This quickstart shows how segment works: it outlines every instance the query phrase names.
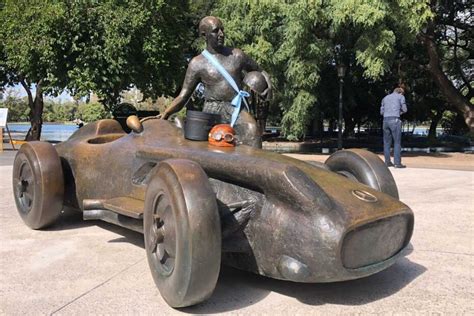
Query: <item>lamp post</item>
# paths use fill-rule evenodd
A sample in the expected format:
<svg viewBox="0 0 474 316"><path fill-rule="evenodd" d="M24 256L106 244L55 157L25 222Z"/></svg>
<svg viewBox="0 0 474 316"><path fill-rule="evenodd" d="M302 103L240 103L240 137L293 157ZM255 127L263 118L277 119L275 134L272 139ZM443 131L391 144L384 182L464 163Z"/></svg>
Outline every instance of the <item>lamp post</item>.
<svg viewBox="0 0 474 316"><path fill-rule="evenodd" d="M342 150L342 130L343 108L343 87L345 74L346 70L346 66L342 63L337 64L337 75L339 79L339 107L338 128L338 150Z"/></svg>

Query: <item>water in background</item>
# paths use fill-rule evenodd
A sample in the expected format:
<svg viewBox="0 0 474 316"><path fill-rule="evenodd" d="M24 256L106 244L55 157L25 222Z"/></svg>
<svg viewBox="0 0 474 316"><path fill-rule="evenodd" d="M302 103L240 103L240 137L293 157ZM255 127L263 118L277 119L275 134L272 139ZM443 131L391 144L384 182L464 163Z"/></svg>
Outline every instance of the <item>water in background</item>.
<svg viewBox="0 0 474 316"><path fill-rule="evenodd" d="M78 128L78 126L74 124L66 124L48 123L44 123L42 129L41 140L46 141L52 141L54 142L67 140ZM29 128L31 124L25 123L9 123L8 126L12 135L12 138L18 140L22 140L24 139ZM427 136L428 132L428 128L424 127L418 127L413 130L413 135ZM443 131L440 127L437 130L437 136L441 135Z"/></svg>
<svg viewBox="0 0 474 316"><path fill-rule="evenodd" d="M74 124L58 124L44 123L42 127L41 140L54 142L63 141L67 140L78 128L78 126ZM24 140L25 137L30 127L30 124L22 124L8 123L8 127L9 127L12 138L16 140ZM7 131L4 128L4 134ZM4 138L9 136L4 135Z"/></svg>
<svg viewBox="0 0 474 316"><path fill-rule="evenodd" d="M74 124L64 124L44 123L42 128L41 141L58 142L67 140L78 128L78 126ZM426 152L451 152L456 151L465 152L474 150L473 146L461 146L456 148L438 147L430 147L422 148L415 147L411 148L405 147L402 148L403 151ZM30 124L12 123L7 123L13 139L16 140L24 140L27 132L29 130ZM281 145L277 148L268 148L269 150L281 152L300 152L301 148L296 150L292 147L286 147L285 145ZM335 152L335 148L310 148L307 152L329 153ZM428 132L428 129L423 127L418 127L413 130L413 135L422 136L426 136ZM4 142L9 138L5 129L4 129ZM437 131L438 137L442 130ZM381 146L382 143L378 144ZM381 150L380 148L376 150Z"/></svg>

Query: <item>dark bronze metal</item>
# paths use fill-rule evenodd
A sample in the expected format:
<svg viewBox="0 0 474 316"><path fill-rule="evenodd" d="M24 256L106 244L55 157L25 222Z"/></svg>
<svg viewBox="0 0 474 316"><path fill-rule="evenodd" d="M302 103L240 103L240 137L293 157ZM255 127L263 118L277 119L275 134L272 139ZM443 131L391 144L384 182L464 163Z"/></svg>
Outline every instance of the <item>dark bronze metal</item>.
<svg viewBox="0 0 474 316"><path fill-rule="evenodd" d="M85 126L73 134L68 141L55 145L24 145L15 160L14 171L15 198L20 214L25 212L23 197L28 188L30 172L23 173L25 160L33 173L49 179L48 186L43 186L44 201L57 213L59 203L84 211L84 219L98 218L135 230L140 230L138 223L142 221L147 255L153 276L164 298L171 306L180 307L197 303L212 295L221 261L229 265L273 278L301 282L332 282L359 278L373 274L392 265L411 239L414 219L411 209L397 199L398 192L389 171L376 155L360 150L343 150L329 158L327 165L314 165L285 156L244 145L225 147L210 146L207 141L191 141L184 138L182 130L167 120L143 120L143 132L126 134L115 120L102 120ZM40 216L39 224L49 224L52 220L40 208L34 208ZM30 225L27 218L21 215L28 225L39 229L42 225ZM29 154L31 147L36 154Z"/></svg>
<svg viewBox="0 0 474 316"><path fill-rule="evenodd" d="M143 127L138 116L134 115L130 115L126 120L126 124L130 130L134 132L135 133L140 133L143 131Z"/></svg>
<svg viewBox="0 0 474 316"><path fill-rule="evenodd" d="M63 171L58 153L50 143L34 141L26 143L21 146L15 158L13 169L13 191L17 208L21 217L28 226L33 229L40 229L46 227L54 222L59 216L63 206L64 186L64 182Z"/></svg>
<svg viewBox="0 0 474 316"><path fill-rule="evenodd" d="M268 87L268 85L262 73L257 71L253 71L246 74L243 80L243 83L253 91L259 94L260 95L264 95Z"/></svg>
<svg viewBox="0 0 474 316"><path fill-rule="evenodd" d="M205 101L204 112L210 111L206 104L210 102L225 102L226 106L221 107L217 112L212 111L211 113L221 114L224 119L229 120L232 109L230 103L236 94L236 92L211 63L201 54L192 59L189 63L181 91L178 95L160 117L166 119L172 114L180 110L191 96L197 85L201 82L205 86L204 95ZM201 36L205 37L206 43L206 48L221 64L233 78L240 89L242 89L242 83L245 72L260 71L266 81L267 86L266 90L261 94L270 99L272 92L272 88L270 79L267 73L261 70L257 63L240 49L236 48L232 48L224 46L224 28L222 22L216 17L209 16L202 19L199 25L199 31ZM244 115L244 110L237 121L235 128L243 143L253 146L261 147L260 133L257 128L255 119L250 115ZM241 129L237 125L242 125Z"/></svg>
<svg viewBox="0 0 474 316"><path fill-rule="evenodd" d="M137 110L136 107L129 103L121 103L112 111L113 118L119 122L123 128L127 133L131 131L129 126L127 126L126 120L131 116L136 116L140 119L152 116L157 116L160 112L159 111Z"/></svg>
<svg viewBox="0 0 474 316"><path fill-rule="evenodd" d="M160 163L153 174L146 191L144 215L144 230L146 251L149 265L155 282L159 289L162 296L168 304L174 307L183 307L199 303L211 296L216 284L220 270L221 256L221 234L219 216L215 195L205 173L198 164L189 160L177 159L170 159Z"/></svg>

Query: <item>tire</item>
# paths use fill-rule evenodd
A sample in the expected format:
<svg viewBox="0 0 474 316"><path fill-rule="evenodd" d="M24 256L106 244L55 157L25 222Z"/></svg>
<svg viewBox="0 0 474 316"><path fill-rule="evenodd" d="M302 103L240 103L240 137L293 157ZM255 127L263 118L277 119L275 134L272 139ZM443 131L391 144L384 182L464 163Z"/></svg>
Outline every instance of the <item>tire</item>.
<svg viewBox="0 0 474 316"><path fill-rule="evenodd" d="M399 198L398 191L395 181L390 171L381 159L376 155L368 151L359 149L351 149L347 150L337 151L328 158L325 163L329 167L331 171L335 172L364 184L374 189L387 194L397 199Z"/></svg>
<svg viewBox="0 0 474 316"><path fill-rule="evenodd" d="M64 191L64 177L60 159L55 149L50 143L44 142L28 142L21 146L15 158L13 166L13 191L16 205L19 213L26 225L33 229L42 229L54 223L59 216L63 207Z"/></svg>
<svg viewBox="0 0 474 316"><path fill-rule="evenodd" d="M210 297L216 285L220 269L221 257L221 230L216 198L206 175L199 165L191 161L179 159L170 159L159 163L146 191L144 215L144 226L145 246L149 265L155 282L164 300L171 306L175 308L193 305L203 301Z"/></svg>

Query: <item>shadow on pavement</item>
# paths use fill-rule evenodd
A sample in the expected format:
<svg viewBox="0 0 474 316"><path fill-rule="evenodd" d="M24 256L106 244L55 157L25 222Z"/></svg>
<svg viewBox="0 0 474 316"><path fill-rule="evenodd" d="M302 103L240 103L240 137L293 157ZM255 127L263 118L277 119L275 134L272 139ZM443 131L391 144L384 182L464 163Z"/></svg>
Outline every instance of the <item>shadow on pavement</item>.
<svg viewBox="0 0 474 316"><path fill-rule="evenodd" d="M110 243L130 243L136 246L141 248L145 251L144 237L143 234L121 227L111 224L103 222L100 222L96 224L102 228L106 229L122 236L108 241Z"/></svg>
<svg viewBox="0 0 474 316"><path fill-rule="evenodd" d="M223 267L217 286L211 298L199 305L182 309L180 311L196 314L207 314L234 311L254 304L262 300L273 291L285 296L292 297L305 304L317 306L326 304L347 305L363 305L393 295L405 287L427 270L424 266L415 263L402 256L393 266L377 274L362 279L333 283L310 284L306 283L297 283L273 279L241 271L228 267ZM410 245L403 255L407 255L414 249Z"/></svg>
<svg viewBox="0 0 474 316"><path fill-rule="evenodd" d="M47 231L58 231L71 230L83 228L93 226L97 226L104 229L112 232L122 236L118 238L107 241L110 243L130 243L141 248L145 249L144 242L142 234L116 225L99 220L83 220L82 212L76 210L70 209L66 209L61 215L57 223L54 225L44 230Z"/></svg>
<svg viewBox="0 0 474 316"><path fill-rule="evenodd" d="M272 285L272 290L281 294L294 297L301 302L310 305L334 304L339 305L362 305L385 298L398 292L427 270L425 267L415 263L406 258L400 258L393 266L379 273L366 278L355 280L335 283L321 284L302 284L298 286L287 282L270 282L269 285Z"/></svg>
<svg viewBox="0 0 474 316"><path fill-rule="evenodd" d="M453 158L451 157L453 156L448 153L442 153L438 152L434 153L413 152L403 152L402 154L402 158L405 157L422 157L441 158ZM383 154L383 153L384 152L380 153Z"/></svg>
<svg viewBox="0 0 474 316"><path fill-rule="evenodd" d="M65 208L62 212L58 220L52 225L42 231L56 231L73 230L98 224L96 221L84 221L82 218L82 212L73 210L74 209Z"/></svg>
<svg viewBox="0 0 474 316"><path fill-rule="evenodd" d="M399 258L394 265L387 269L374 275L362 279L333 283L320 284L298 283L273 279L238 270L227 266L222 266L220 275L214 292L210 298L204 302L195 306L179 309L183 312L193 314L209 314L235 311L257 303L266 298L272 291L288 297L292 297L305 304L317 306L326 304L345 305L363 305L393 295L408 285L427 270L424 266L415 263L406 258L413 250L411 243L404 251L403 257ZM99 221L83 221L81 213L74 212L62 217L59 222L48 230L53 231L75 229L96 225L122 236L108 241L110 243L130 243L144 250L144 242L142 234L111 224Z"/></svg>

